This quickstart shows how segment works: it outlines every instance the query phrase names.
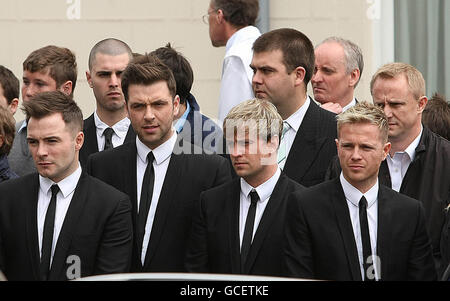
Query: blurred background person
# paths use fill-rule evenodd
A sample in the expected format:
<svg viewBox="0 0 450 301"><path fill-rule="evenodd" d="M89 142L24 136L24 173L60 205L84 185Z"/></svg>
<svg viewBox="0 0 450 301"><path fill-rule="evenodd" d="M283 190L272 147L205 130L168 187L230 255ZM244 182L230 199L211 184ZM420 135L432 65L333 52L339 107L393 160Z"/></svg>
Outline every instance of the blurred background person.
<svg viewBox="0 0 450 301"><path fill-rule="evenodd" d="M15 134L15 126L13 117L11 113L7 108L0 106L0 182L8 180L12 178L17 178L17 175L13 172L11 170L8 163L7 156L11 150Z"/></svg>
<svg viewBox="0 0 450 301"><path fill-rule="evenodd" d="M422 121L423 125L429 128L434 133L439 135L448 140L450 140L450 103L447 102L444 96L439 94L435 93L432 97L428 102L422 114Z"/></svg>

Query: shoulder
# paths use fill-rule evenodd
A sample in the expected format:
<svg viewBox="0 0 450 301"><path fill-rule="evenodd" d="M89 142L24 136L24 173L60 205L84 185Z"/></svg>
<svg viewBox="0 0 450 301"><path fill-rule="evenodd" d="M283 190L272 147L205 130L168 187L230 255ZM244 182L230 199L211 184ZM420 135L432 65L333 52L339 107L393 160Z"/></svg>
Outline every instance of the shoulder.
<svg viewBox="0 0 450 301"><path fill-rule="evenodd" d="M96 178L84 173L80 180L78 185L84 186L83 189L88 189L88 195L93 195L100 200L105 200L109 202L113 200L118 201L130 198L126 194L122 192L110 185Z"/></svg>
<svg viewBox="0 0 450 301"><path fill-rule="evenodd" d="M394 210L418 210L416 209L422 205L419 201L404 194L402 194L384 185L379 185L379 198L383 198L390 207Z"/></svg>
<svg viewBox="0 0 450 301"><path fill-rule="evenodd" d="M135 150L135 143L134 141L132 142L126 143L110 150L103 151L94 153L89 156L89 160L92 161L97 161L110 160L112 159L121 157L121 156L133 153L133 150Z"/></svg>
<svg viewBox="0 0 450 301"><path fill-rule="evenodd" d="M210 199L215 200L224 198L232 189L239 189L240 191L240 178L235 178L232 180L227 182L209 189L202 192L202 198L205 199Z"/></svg>
<svg viewBox="0 0 450 301"><path fill-rule="evenodd" d="M38 180L38 175L37 173L33 173L20 177L11 179L0 183L0 192L1 190L0 196L4 193L19 191L22 191L32 183Z"/></svg>

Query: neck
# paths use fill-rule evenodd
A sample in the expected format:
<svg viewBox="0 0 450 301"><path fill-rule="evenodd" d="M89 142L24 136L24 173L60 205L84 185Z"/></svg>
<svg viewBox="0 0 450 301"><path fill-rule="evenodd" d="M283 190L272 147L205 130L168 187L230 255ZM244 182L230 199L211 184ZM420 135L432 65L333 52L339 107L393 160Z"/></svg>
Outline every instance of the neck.
<svg viewBox="0 0 450 301"><path fill-rule="evenodd" d="M97 114L101 121L111 127L126 117L127 117L127 113L124 106L122 109L115 111L107 111L98 106L97 107Z"/></svg>
<svg viewBox="0 0 450 301"><path fill-rule="evenodd" d="M255 188L266 182L268 180L275 174L278 168L278 167L277 163L273 165L269 165L261 172L255 175L246 177L243 177L246 182L250 185Z"/></svg>
<svg viewBox="0 0 450 301"><path fill-rule="evenodd" d="M277 109L283 120L287 119L293 114L301 108L305 103L307 98L306 94L301 94L295 97L295 98L288 101L284 101L282 105L277 105Z"/></svg>
<svg viewBox="0 0 450 301"><path fill-rule="evenodd" d="M420 133L421 129L421 123L419 123L411 129L411 131L404 136L402 137L389 137L389 142L391 142L391 148L390 153L391 157L397 152L401 152L405 151L412 142L417 138Z"/></svg>
<svg viewBox="0 0 450 301"><path fill-rule="evenodd" d="M352 93L348 95L344 98L340 100L336 100L337 103L343 108L352 102L354 98L353 90L352 89Z"/></svg>

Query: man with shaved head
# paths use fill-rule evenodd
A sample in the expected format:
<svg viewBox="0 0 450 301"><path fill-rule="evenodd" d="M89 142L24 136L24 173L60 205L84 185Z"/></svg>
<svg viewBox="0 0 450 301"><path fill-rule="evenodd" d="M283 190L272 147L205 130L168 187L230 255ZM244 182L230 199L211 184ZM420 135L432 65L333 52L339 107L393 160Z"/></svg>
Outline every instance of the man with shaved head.
<svg viewBox="0 0 450 301"><path fill-rule="evenodd" d="M86 77L90 87L92 88L96 99L96 109L94 113L84 121L84 125L85 143L80 152L80 162L84 167L90 154L112 148L134 140L135 135L130 124L125 106L125 102L121 87L121 74L132 58L132 52L129 46L125 42L112 38L107 38L97 43L92 49L89 56L89 71L86 71Z"/></svg>

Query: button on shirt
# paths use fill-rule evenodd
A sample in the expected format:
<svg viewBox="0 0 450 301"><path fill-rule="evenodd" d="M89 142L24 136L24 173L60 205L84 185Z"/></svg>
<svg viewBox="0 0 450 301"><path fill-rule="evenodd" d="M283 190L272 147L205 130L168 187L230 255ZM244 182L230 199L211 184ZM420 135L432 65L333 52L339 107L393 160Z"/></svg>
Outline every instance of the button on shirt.
<svg viewBox="0 0 450 301"><path fill-rule="evenodd" d="M147 166L147 156L150 151L152 151L155 158L153 162L153 166L155 174L153 191L150 208L149 208L143 241L141 257L142 264L144 264L146 254L154 219L157 206L172 153L177 139L177 135L173 129L174 133L171 138L161 145L153 150L150 149L140 141L138 137L136 137L137 154L137 206L139 209L142 186L145 170Z"/></svg>
<svg viewBox="0 0 450 301"><path fill-rule="evenodd" d="M124 143L129 127L131 123L128 117L126 117L115 124L111 127L114 131L112 138L112 142L114 148L121 145ZM110 127L102 121L100 119L96 112L94 112L94 121L96 128L96 132L99 151L103 151L104 149L105 140L104 133L105 129Z"/></svg>
<svg viewBox="0 0 450 301"><path fill-rule="evenodd" d="M309 107L311 101L309 97L307 97L305 103L294 113L288 118L284 122L288 123L290 127L285 133L283 137L283 143L285 146L286 154L286 158L288 157L289 153L302 122ZM287 160L283 160L279 165L282 170Z"/></svg>
<svg viewBox="0 0 450 301"><path fill-rule="evenodd" d="M396 152L392 158L389 154L386 158L391 180L392 189L398 192L400 191L401 185L404 177L409 167L410 163L414 160L415 156L415 151L420 141L421 136L423 131L423 126L420 133L416 139L402 152Z"/></svg>
<svg viewBox="0 0 450 301"><path fill-rule="evenodd" d="M363 256L363 250L361 236L361 231L359 217L359 202L362 196L364 195L368 203L367 212L370 240L372 250L372 254L376 254L377 246L377 237L378 215L378 194L379 186L378 179L374 186L363 195L358 189L353 186L344 178L343 173L341 173L340 180L346 199L352 224L353 232L357 248L361 272L362 279L364 279ZM373 262L376 279L380 279L377 265Z"/></svg>
<svg viewBox="0 0 450 301"><path fill-rule="evenodd" d="M262 184L255 188L250 185L242 178L240 180L241 189L240 196L240 211L239 224L240 246L242 246L242 243L247 215L251 204L250 192L255 189L258 194L260 201L257 202L256 212L255 217L255 223L253 229L253 237L254 237L261 219L270 197L281 174L281 170L279 168L272 177Z"/></svg>
<svg viewBox="0 0 450 301"><path fill-rule="evenodd" d="M39 254L41 254L42 250L43 231L47 210L50 203L52 193L50 188L54 184L58 184L60 190L57 195L56 208L53 239L52 241L51 262L52 262L53 257L58 238L67 212L73 196L76 187L80 178L82 171L80 165L75 172L58 183L55 183L50 179L39 176L40 188L38 197L37 218L38 226Z"/></svg>

